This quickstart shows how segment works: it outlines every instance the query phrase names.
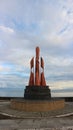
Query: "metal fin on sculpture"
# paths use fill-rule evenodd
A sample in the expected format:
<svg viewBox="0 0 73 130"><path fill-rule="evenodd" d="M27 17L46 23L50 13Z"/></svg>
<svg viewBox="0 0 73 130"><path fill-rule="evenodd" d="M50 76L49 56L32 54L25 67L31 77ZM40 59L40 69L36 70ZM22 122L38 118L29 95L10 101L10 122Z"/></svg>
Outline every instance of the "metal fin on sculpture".
<svg viewBox="0 0 73 130"><path fill-rule="evenodd" d="M41 59L41 67L44 68L44 62L42 56Z"/></svg>
<svg viewBox="0 0 73 130"><path fill-rule="evenodd" d="M33 57L30 62L30 67L31 69L29 81L29 86L34 85L34 57ZM32 71L32 69L33 69L33 70Z"/></svg>
<svg viewBox="0 0 73 130"><path fill-rule="evenodd" d="M34 74L35 73L31 72L29 82L29 86L35 85L34 84Z"/></svg>
<svg viewBox="0 0 73 130"><path fill-rule="evenodd" d="M34 66L34 57L33 57L30 62L30 65L32 69Z"/></svg>
<svg viewBox="0 0 73 130"><path fill-rule="evenodd" d="M41 66L42 70L41 75L41 81L40 82L41 86L46 86L46 83L44 75L44 62L42 56L41 58Z"/></svg>
<svg viewBox="0 0 73 130"><path fill-rule="evenodd" d="M42 72L41 75L41 81L40 85L45 87L46 85L45 77L44 76L44 72Z"/></svg>

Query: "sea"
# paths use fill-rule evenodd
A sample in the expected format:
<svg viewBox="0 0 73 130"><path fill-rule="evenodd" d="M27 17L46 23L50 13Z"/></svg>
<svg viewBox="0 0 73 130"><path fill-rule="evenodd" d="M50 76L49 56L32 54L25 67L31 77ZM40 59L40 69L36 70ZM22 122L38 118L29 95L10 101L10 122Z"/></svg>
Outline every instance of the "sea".
<svg viewBox="0 0 73 130"><path fill-rule="evenodd" d="M19 88L15 87L17 88L13 87L9 87L3 88L5 87L1 88L0 89L0 97L24 97L24 95L25 87L17 87ZM70 91L68 90L64 91L66 90L51 90L51 96L54 97L73 97L73 92L71 89Z"/></svg>

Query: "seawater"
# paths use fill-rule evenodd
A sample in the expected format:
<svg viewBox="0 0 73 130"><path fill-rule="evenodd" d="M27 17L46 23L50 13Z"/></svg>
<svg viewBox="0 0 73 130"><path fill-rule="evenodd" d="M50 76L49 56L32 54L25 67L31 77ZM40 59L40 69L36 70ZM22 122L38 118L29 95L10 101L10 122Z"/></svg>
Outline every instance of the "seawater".
<svg viewBox="0 0 73 130"><path fill-rule="evenodd" d="M24 97L24 88L0 88L0 97Z"/></svg>
<svg viewBox="0 0 73 130"><path fill-rule="evenodd" d="M6 88L0 88L0 97L24 97L24 88L25 90L24 86L22 89L21 87L17 88L11 88L13 87L9 88L10 87ZM62 92L59 92L61 91L57 92L55 90L55 93L52 89L51 94L51 96L54 97L73 97L73 91L71 92L72 91L69 92L64 92L66 91Z"/></svg>

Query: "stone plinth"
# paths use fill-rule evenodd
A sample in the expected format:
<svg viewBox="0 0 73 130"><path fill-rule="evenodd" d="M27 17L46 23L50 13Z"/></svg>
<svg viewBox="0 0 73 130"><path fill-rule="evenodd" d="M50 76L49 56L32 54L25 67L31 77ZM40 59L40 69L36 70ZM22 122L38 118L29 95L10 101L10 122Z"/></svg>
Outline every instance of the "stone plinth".
<svg viewBox="0 0 73 130"><path fill-rule="evenodd" d="M24 91L24 99L33 100L50 100L51 98L51 93L49 87L50 86L26 86L26 89Z"/></svg>
<svg viewBox="0 0 73 130"><path fill-rule="evenodd" d="M37 100L39 101L35 100L30 101L32 100L27 100L21 99L23 100L11 100L11 108L14 109L15 109L28 112L46 112L54 110L61 109L64 107L65 103L63 99L55 100L48 100L50 101L45 100L41 101L43 100Z"/></svg>

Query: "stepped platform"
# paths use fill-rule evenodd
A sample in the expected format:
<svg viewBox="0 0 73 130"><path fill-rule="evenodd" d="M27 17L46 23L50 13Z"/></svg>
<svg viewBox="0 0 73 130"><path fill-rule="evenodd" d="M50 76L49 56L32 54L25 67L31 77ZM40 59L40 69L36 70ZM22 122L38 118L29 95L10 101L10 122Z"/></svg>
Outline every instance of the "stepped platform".
<svg viewBox="0 0 73 130"><path fill-rule="evenodd" d="M28 112L46 112L60 109L64 108L65 104L64 99L56 99L58 100L55 99L51 100L53 99L49 100L28 100L22 99L18 100L20 99L16 100L18 99L15 99L11 100L11 108L14 109Z"/></svg>

